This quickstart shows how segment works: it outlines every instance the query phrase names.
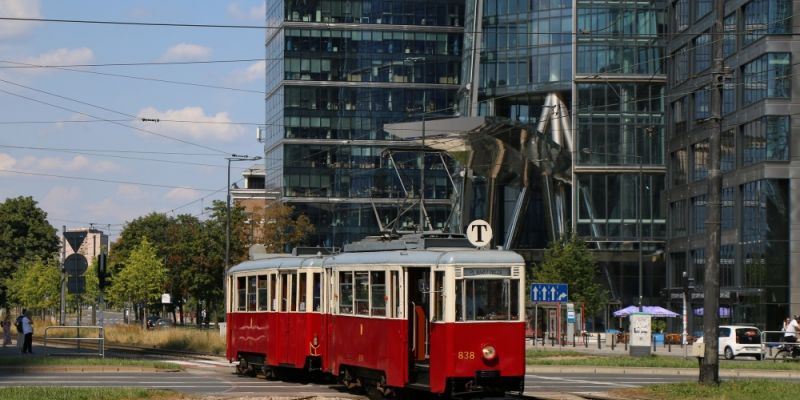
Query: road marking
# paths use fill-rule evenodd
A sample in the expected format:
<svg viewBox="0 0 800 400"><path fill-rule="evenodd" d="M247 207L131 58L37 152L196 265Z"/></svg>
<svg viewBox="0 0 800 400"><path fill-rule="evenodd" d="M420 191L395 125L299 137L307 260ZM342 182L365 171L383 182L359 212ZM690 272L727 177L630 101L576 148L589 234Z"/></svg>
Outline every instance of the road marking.
<svg viewBox="0 0 800 400"><path fill-rule="evenodd" d="M570 383L580 383L590 385L598 386L621 387L638 387L635 385L631 385L612 383L601 382L584 380L567 378L551 377L536 375L526 375L534 377L538 379L563 382Z"/></svg>

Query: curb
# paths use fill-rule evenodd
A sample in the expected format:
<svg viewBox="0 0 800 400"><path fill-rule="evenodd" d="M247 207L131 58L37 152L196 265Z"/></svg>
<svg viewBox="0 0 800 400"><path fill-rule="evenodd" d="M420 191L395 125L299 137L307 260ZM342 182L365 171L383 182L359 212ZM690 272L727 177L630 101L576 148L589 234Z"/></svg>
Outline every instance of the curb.
<svg viewBox="0 0 800 400"><path fill-rule="evenodd" d="M54 366L39 365L35 366L0 366L0 374L19 372L51 372L74 373L118 373L122 372L131 373L149 373L172 372L181 372L181 369L166 369L150 367L136 367L114 366Z"/></svg>
<svg viewBox="0 0 800 400"><path fill-rule="evenodd" d="M582 366L526 366L526 373L576 373L609 374L672 375L689 376L699 374L698 370L693 368L662 368L640 367L604 367ZM721 377L740 377L763 378L795 378L800 379L800 371L762 370L752 370L740 369L732 370L720 369L719 373Z"/></svg>

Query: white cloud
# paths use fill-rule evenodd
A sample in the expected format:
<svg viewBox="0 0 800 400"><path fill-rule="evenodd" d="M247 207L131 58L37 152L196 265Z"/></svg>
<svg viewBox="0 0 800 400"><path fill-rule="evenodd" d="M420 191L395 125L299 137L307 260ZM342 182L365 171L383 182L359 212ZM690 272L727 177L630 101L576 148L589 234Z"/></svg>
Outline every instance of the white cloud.
<svg viewBox="0 0 800 400"><path fill-rule="evenodd" d="M166 193L165 198L176 201L192 201L197 199L201 197L201 193L195 189L187 188L175 188Z"/></svg>
<svg viewBox="0 0 800 400"><path fill-rule="evenodd" d="M233 72L231 77L231 81L238 84L261 80L265 79L266 63L265 61L260 61L255 63L244 69L240 69Z"/></svg>
<svg viewBox="0 0 800 400"><path fill-rule="evenodd" d="M227 10L228 14L235 18L240 19L245 19L262 20L266 18L266 3L262 2L260 5L251 7L249 10L245 11L241 8L237 2L234 2L228 5Z"/></svg>
<svg viewBox="0 0 800 400"><path fill-rule="evenodd" d="M31 156L24 157L18 162L21 168L28 171L56 173L61 172L73 172L82 171L94 173L106 173L120 170L119 166L111 162L103 160L98 161L94 161L82 155L78 155L68 159L64 159L56 157L43 157L39 158Z"/></svg>
<svg viewBox="0 0 800 400"><path fill-rule="evenodd" d="M86 64L94 61L94 54L92 50L86 47L73 49L61 48L32 57L25 58L23 62L28 64L44 66L51 65L67 65ZM58 70L43 68L22 68L19 72L32 74L50 72Z"/></svg>
<svg viewBox="0 0 800 400"><path fill-rule="evenodd" d="M212 52L211 48L195 44L187 43L183 42L175 45L166 50L166 52L158 59L161 61L183 61L204 60L208 59Z"/></svg>
<svg viewBox="0 0 800 400"><path fill-rule="evenodd" d="M41 18L40 8L40 4L39 0L0 0L0 15L5 17L24 18ZM31 21L15 21L7 20L0 22L0 39L4 38L8 38L25 34L39 23Z"/></svg>
<svg viewBox="0 0 800 400"><path fill-rule="evenodd" d="M73 208L74 204L80 200L83 191L76 186L65 187L63 186L55 186L49 190L40 202L43 209L47 210L48 214L52 216L55 215L65 216L61 218L68 218L73 216L74 209Z"/></svg>
<svg viewBox="0 0 800 400"><path fill-rule="evenodd" d="M0 169L6 170L13 169L17 162L17 160L13 157L9 155L4 153L0 153ZM3 174L2 170L1 172L0 170L0 174Z"/></svg>
<svg viewBox="0 0 800 400"><path fill-rule="evenodd" d="M177 135L194 140L206 140L206 139L229 142L239 138L244 131L240 126L229 124L232 122L227 112L219 112L213 115L206 115L202 107L187 107L177 110L160 111L152 107L148 107L139 111L136 118L159 119L158 126L165 128L169 131L158 130L172 136ZM169 122L171 121L185 121L183 122Z"/></svg>

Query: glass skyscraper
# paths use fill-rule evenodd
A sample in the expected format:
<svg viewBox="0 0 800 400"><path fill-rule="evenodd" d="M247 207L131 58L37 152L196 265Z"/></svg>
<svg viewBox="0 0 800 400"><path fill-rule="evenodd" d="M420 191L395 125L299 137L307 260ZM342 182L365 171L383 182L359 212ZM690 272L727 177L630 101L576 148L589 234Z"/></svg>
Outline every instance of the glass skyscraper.
<svg viewBox="0 0 800 400"><path fill-rule="evenodd" d="M465 40L465 65L477 58L471 71L463 76L479 89L461 107L476 115L504 117L511 123L547 136L569 150L568 173L560 181L570 181L564 214L567 230L576 233L590 244L600 268L599 278L608 289L613 303L628 305L639 303L639 262L643 264L643 302L660 303L665 272L662 254L666 235L665 205L662 198L665 187L664 132L664 94L666 78L664 64L665 3L658 1L619 1L561 0L539 1L484 0L468 6ZM552 207L557 198L536 187L538 193L533 195L523 216L529 231L545 226L540 208ZM516 249L535 261L550 238L555 237L552 226L549 232L540 232L519 242ZM501 192L511 199L516 194L512 189Z"/></svg>
<svg viewBox="0 0 800 400"><path fill-rule="evenodd" d="M281 200L310 217L317 230L309 244L324 246L339 246L378 233L379 223L386 225L397 219L394 227L403 230L417 229L420 185L419 163L415 151L384 153L387 148L409 146L408 142L399 142L381 129L385 123L416 120L454 114L456 94L460 84L464 13L464 0L389 0L367 1L333 0L288 0L267 2L266 56L267 60L266 123L262 140L265 147L265 187L281 189ZM450 200L453 190L444 166L452 163L428 152L423 160L428 170L425 179L425 209L429 227L440 228L450 213Z"/></svg>
<svg viewBox="0 0 800 400"><path fill-rule="evenodd" d="M800 215L790 212L791 200L798 197L796 150L791 130L800 108L794 98L799 85L794 77L798 29L793 23L793 9L798 9L800 2L788 0L726 1L722 38L724 69L720 82L722 89L721 170L724 176L721 195L720 314L724 323L753 323L763 329L778 330L784 317L798 313L800 278L791 266L800 264L800 246L789 236L800 224ZM711 0L676 0L669 5L670 40L667 46L670 78L667 91L669 176L667 198L670 216L667 251L668 261L667 287L673 305L680 304L681 277L684 272L695 279L697 290L693 296L690 330L702 330L702 294L706 257L706 215L709 160L709 138L712 127L710 98L712 43L715 39L711 32L714 16Z"/></svg>

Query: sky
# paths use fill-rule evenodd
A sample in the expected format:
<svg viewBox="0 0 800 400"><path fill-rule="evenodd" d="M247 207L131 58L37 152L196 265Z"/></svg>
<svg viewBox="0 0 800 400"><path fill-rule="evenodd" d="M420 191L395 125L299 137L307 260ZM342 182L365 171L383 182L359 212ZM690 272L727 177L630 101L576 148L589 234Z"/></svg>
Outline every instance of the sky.
<svg viewBox="0 0 800 400"><path fill-rule="evenodd" d="M227 181L227 158L230 154L263 155L263 146L256 141L256 126L264 122L264 29L246 29L45 22L0 20L0 201L20 196L31 196L46 213L51 224L59 230L93 226L108 233L114 241L127 222L155 211L170 215L189 214L203 218L204 209L215 200L225 200ZM0 17L47 19L250 26L264 25L265 0L147 0L125 1L91 0L0 0ZM261 161L231 163L231 183L241 180L241 170Z"/></svg>

